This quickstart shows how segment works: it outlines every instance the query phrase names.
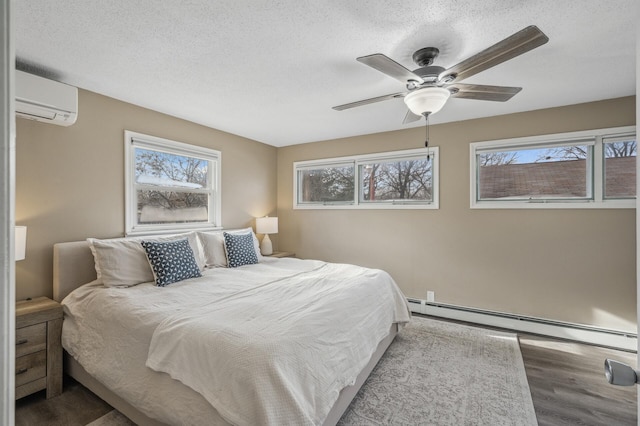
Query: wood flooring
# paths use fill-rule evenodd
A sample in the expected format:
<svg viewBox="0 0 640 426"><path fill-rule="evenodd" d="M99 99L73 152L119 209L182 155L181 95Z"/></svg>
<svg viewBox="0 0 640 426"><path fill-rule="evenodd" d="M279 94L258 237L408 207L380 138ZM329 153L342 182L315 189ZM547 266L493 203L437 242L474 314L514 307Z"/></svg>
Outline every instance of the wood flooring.
<svg viewBox="0 0 640 426"><path fill-rule="evenodd" d="M15 426L84 426L110 412L112 407L70 377L65 375L64 380L63 393L55 398L47 399L45 390L33 394L16 401L15 412Z"/></svg>
<svg viewBox="0 0 640 426"><path fill-rule="evenodd" d="M518 333L522 355L537 417L540 426L588 425L637 425L637 386L621 387L609 385L604 377L604 360L609 357L636 367L636 354L622 351L540 336ZM30 425L57 426L83 426L109 412L112 408L71 378L65 375L64 391L60 396L46 400L44 390L16 402L16 426Z"/></svg>
<svg viewBox="0 0 640 426"><path fill-rule="evenodd" d="M585 425L637 425L637 386L625 387L609 385L604 374L604 359L609 358L626 363L635 368L636 364L636 354L593 346L528 335L520 335L519 340L536 415L540 426Z"/></svg>

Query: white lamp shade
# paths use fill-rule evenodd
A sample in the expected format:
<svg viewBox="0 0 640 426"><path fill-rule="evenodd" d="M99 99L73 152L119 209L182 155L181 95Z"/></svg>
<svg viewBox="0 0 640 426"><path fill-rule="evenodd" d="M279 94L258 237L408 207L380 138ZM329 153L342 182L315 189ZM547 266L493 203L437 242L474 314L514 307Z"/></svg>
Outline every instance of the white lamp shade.
<svg viewBox="0 0 640 426"><path fill-rule="evenodd" d="M420 116L426 113L433 114L439 111L444 106L450 95L450 92L446 89L438 87L427 87L418 90L412 91L404 97L404 102L411 111L413 113Z"/></svg>
<svg viewBox="0 0 640 426"><path fill-rule="evenodd" d="M26 249L26 242L27 226L16 226L14 235L15 243L15 260L17 261L25 259Z"/></svg>
<svg viewBox="0 0 640 426"><path fill-rule="evenodd" d="M268 217L256 218L256 232L259 234L273 234L278 233L278 217L270 217L266 216Z"/></svg>

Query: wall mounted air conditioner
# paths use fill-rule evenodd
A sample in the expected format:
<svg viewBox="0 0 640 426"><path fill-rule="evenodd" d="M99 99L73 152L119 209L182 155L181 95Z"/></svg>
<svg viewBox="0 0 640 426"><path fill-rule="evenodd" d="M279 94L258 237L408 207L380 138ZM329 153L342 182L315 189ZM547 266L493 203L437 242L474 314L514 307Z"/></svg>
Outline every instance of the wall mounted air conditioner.
<svg viewBox="0 0 640 426"><path fill-rule="evenodd" d="M76 122L78 106L77 88L75 87L16 70L15 79L15 91L16 101L15 106L16 116L63 126L70 126Z"/></svg>

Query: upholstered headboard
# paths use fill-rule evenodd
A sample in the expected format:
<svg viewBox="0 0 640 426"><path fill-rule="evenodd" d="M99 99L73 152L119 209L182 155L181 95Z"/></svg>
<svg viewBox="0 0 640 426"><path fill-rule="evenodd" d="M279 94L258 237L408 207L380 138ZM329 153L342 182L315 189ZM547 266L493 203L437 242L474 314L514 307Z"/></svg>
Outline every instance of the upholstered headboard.
<svg viewBox="0 0 640 426"><path fill-rule="evenodd" d="M67 242L54 244L53 251L53 299L59 302L75 289L83 285L91 282L97 279L94 259L89 242L85 241ZM224 229L228 232L243 232L252 228L238 228ZM162 235L162 237L172 237L183 236L187 233L178 233ZM254 233L254 245L259 254L259 243ZM213 230L209 231L198 231L203 233L212 232L222 232L222 230ZM155 236L148 236L149 239Z"/></svg>
<svg viewBox="0 0 640 426"><path fill-rule="evenodd" d="M95 280L97 278L93 256L88 241L73 242L60 243L54 244L53 253L53 299L59 302L72 291L80 286Z"/></svg>

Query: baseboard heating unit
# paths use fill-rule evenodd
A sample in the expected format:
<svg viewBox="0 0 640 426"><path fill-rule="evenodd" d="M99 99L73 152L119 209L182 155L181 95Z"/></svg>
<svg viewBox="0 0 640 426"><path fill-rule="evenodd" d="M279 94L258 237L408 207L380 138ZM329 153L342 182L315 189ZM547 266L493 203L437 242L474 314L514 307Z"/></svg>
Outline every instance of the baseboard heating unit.
<svg viewBox="0 0 640 426"><path fill-rule="evenodd" d="M633 352L637 352L637 334L621 331L546 319L466 307L426 301L421 299L408 298L408 302L412 312L439 317L525 332L533 334L544 335L581 342Z"/></svg>

